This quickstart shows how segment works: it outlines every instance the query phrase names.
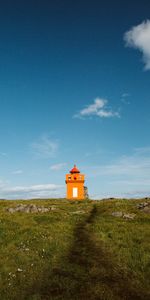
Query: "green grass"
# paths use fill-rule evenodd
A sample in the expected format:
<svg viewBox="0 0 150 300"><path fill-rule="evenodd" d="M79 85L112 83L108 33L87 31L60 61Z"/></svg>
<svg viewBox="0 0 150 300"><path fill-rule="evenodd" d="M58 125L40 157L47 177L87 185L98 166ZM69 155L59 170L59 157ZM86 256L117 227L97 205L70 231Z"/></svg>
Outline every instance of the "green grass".
<svg viewBox="0 0 150 300"><path fill-rule="evenodd" d="M32 200L32 203L41 206L55 206L56 210L51 211L47 213L10 213L6 212L6 207L11 207L15 206L19 203L31 203L31 201L0 201L0 300L16 299L23 300L77 300L82 300L86 299L91 300L122 300L129 299L146 300L150 299L150 216L137 209L137 203L145 200L121 200L89 201L74 203L63 200ZM118 218L110 215L115 211L121 211L125 213L135 213L136 217L132 220L126 220L122 218Z"/></svg>

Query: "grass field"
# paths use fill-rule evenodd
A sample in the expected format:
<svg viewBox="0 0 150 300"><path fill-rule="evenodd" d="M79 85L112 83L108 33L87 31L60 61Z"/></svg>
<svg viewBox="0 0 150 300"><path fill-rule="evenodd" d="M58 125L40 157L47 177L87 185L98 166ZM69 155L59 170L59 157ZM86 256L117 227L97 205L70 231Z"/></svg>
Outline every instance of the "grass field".
<svg viewBox="0 0 150 300"><path fill-rule="evenodd" d="M94 299L112 300L137 299L146 300L150 299L150 214L147 214L137 208L137 204L145 200L118 200L90 201L75 203L71 203L65 200L52 200L8 201L0 201L0 300L13 299L20 300L42 300L53 299L57 300ZM56 209L45 213L23 213L17 212L12 214L6 211L6 207L14 207L19 203L32 203L38 206L53 207ZM113 211L121 211L125 213L136 213L134 220L127 220L120 217L111 216Z"/></svg>

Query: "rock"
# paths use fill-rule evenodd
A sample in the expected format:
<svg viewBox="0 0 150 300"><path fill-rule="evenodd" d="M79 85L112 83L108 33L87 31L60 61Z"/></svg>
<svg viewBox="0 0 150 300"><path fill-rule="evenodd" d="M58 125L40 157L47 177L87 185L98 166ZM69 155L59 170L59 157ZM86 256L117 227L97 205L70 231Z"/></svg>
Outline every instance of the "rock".
<svg viewBox="0 0 150 300"><path fill-rule="evenodd" d="M43 206L39 207L34 204L20 204L15 207L7 208L6 207L6 211L7 211L11 213L19 212L30 213L39 213L39 212L41 213L50 212L48 211L53 210L56 208L50 209L52 208L45 207Z"/></svg>
<svg viewBox="0 0 150 300"><path fill-rule="evenodd" d="M88 188L87 186L84 186L84 197L85 199L89 199Z"/></svg>
<svg viewBox="0 0 150 300"><path fill-rule="evenodd" d="M125 219L134 219L136 215L137 214L132 213L128 213L118 212L113 212L112 215L116 217L123 217Z"/></svg>
<svg viewBox="0 0 150 300"><path fill-rule="evenodd" d="M146 214L150 214L150 206L147 206L143 208L143 212L148 213Z"/></svg>
<svg viewBox="0 0 150 300"><path fill-rule="evenodd" d="M31 211L31 210L30 206L25 206L27 207L23 207L25 208L19 212L23 212L30 213Z"/></svg>
<svg viewBox="0 0 150 300"><path fill-rule="evenodd" d="M41 207L41 211L42 213L50 211L49 210L49 208L43 207Z"/></svg>
<svg viewBox="0 0 150 300"><path fill-rule="evenodd" d="M150 202L144 202L137 205L138 210L139 209L142 209L148 206L150 206Z"/></svg>
<svg viewBox="0 0 150 300"><path fill-rule="evenodd" d="M27 211L29 207L29 212L36 213L38 212L38 209L36 205L32 204L30 204L28 208L27 206Z"/></svg>
<svg viewBox="0 0 150 300"><path fill-rule="evenodd" d="M53 206L49 209L51 210L55 210L58 209L54 206Z"/></svg>
<svg viewBox="0 0 150 300"><path fill-rule="evenodd" d="M144 202L139 204L138 203L137 208L143 211L144 212L149 214L150 212L150 202Z"/></svg>
<svg viewBox="0 0 150 300"><path fill-rule="evenodd" d="M84 211L77 211L73 212L69 212L72 214L84 214L86 212Z"/></svg>
<svg viewBox="0 0 150 300"><path fill-rule="evenodd" d="M17 205L17 208L16 206L15 210L20 212L23 211L24 211L26 205L20 204L21 205Z"/></svg>
<svg viewBox="0 0 150 300"><path fill-rule="evenodd" d="M116 217L122 217L123 215L123 213L121 212L113 212L112 215Z"/></svg>
<svg viewBox="0 0 150 300"><path fill-rule="evenodd" d="M11 213L14 213L16 211L15 208L7 208L7 211Z"/></svg>
<svg viewBox="0 0 150 300"><path fill-rule="evenodd" d="M129 214L123 214L123 218L126 219L134 219L136 215L137 214L131 213Z"/></svg>

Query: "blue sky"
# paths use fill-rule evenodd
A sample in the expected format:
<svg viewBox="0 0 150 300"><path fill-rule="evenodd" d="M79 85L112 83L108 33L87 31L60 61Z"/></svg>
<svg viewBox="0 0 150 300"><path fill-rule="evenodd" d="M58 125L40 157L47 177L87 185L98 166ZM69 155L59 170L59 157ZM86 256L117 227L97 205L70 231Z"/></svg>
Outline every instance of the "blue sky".
<svg viewBox="0 0 150 300"><path fill-rule="evenodd" d="M86 173L86 183L91 198L99 199L105 197L144 197L150 194L150 59L150 4L149 0L137 1L136 5L130 1L96 1L47 1L12 1L8 0L1 4L0 17L0 138L0 198L12 199L38 197L65 197L65 175L72 167L76 163L81 172Z"/></svg>

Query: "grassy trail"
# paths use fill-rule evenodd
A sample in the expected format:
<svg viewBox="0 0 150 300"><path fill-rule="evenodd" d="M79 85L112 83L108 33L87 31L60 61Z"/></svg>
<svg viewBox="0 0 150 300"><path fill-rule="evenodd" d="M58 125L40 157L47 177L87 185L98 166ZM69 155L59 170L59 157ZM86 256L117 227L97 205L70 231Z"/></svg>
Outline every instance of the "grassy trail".
<svg viewBox="0 0 150 300"><path fill-rule="evenodd" d="M91 228L98 214L98 210L95 204L89 215L75 226L73 235L74 239L69 252L63 260L59 262L59 267L53 269L48 278L44 278L44 283L39 282L37 287L37 282L33 285L32 290L38 291L41 300L51 299L64 300L80 300L96 300L113 299L117 300L122 299L131 300L149 300L149 295L142 290L136 283L135 279L132 273L126 272L118 265L114 255L108 250L106 245L102 241L100 242L96 241L94 234ZM29 299L29 293L25 299Z"/></svg>
<svg viewBox="0 0 150 300"><path fill-rule="evenodd" d="M1 245L0 256L0 300L114 300L150 300L150 294L149 282L150 274L150 238L149 234L150 224L150 215L144 213L136 208L138 202L124 200L102 201L96 202L92 201L79 203L70 203L64 200L51 200L45 201L33 200L36 205L43 205L48 207L55 206L55 210L47 213L37 214L17 213L11 214L6 211L6 207L16 206L18 202L1 201L0 212L0 241ZM112 216L112 211L122 211L128 213L136 213L135 220L126 220L122 218L116 218Z"/></svg>

